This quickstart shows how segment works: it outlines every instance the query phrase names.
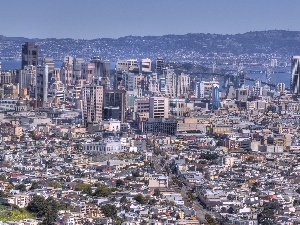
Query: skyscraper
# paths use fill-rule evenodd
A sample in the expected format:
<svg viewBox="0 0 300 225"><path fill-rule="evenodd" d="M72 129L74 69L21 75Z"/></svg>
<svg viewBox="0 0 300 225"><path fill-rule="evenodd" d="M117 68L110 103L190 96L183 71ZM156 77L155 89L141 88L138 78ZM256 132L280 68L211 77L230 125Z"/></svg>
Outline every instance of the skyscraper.
<svg viewBox="0 0 300 225"><path fill-rule="evenodd" d="M148 59L142 59L140 63L141 63L141 64L140 68L142 73L151 73L151 60L147 58Z"/></svg>
<svg viewBox="0 0 300 225"><path fill-rule="evenodd" d="M178 74L177 81L177 97L181 97L185 96L186 97L188 96L188 92L190 88L190 76L186 74L182 73L179 76Z"/></svg>
<svg viewBox="0 0 300 225"><path fill-rule="evenodd" d="M156 59L156 71L158 75L159 75L163 74L163 70L165 67L165 60L163 58L159 57Z"/></svg>
<svg viewBox="0 0 300 225"><path fill-rule="evenodd" d="M35 97L39 106L44 106L44 105L48 100L48 65L44 65L46 66L37 66L36 69L36 80L35 93Z"/></svg>
<svg viewBox="0 0 300 225"><path fill-rule="evenodd" d="M94 73L96 78L100 78L101 82L105 87L105 89L109 89L110 87L110 62L106 60L102 60L101 57L93 57L91 60L91 62L95 64L95 71Z"/></svg>
<svg viewBox="0 0 300 225"><path fill-rule="evenodd" d="M300 56L294 56L293 55L291 64L292 66L292 71L291 86L291 90L292 94L297 95L299 95L300 93L300 78L299 80L300 72Z"/></svg>
<svg viewBox="0 0 300 225"><path fill-rule="evenodd" d="M119 107L119 118L118 118L122 123L125 122L126 101L126 91L124 90L105 90L104 93L103 108L118 107ZM108 118L109 116L110 115L105 115L105 118ZM105 112L109 112L109 110L105 110Z"/></svg>
<svg viewBox="0 0 300 225"><path fill-rule="evenodd" d="M177 97L177 75L175 73L174 69L166 69L165 71L164 69L165 81L165 95L168 97L172 98Z"/></svg>
<svg viewBox="0 0 300 225"><path fill-rule="evenodd" d="M93 84L85 84L82 89L82 99L83 103L82 112L84 125L88 126L87 125L88 123L97 122L101 121L102 119L103 96L103 87L99 85Z"/></svg>
<svg viewBox="0 0 300 225"><path fill-rule="evenodd" d="M204 98L204 83L202 82L198 82L196 83L195 92L195 97L198 98Z"/></svg>
<svg viewBox="0 0 300 225"><path fill-rule="evenodd" d="M220 105L219 92L219 85L215 84L213 84L212 89L212 109L219 109Z"/></svg>
<svg viewBox="0 0 300 225"><path fill-rule="evenodd" d="M26 43L22 45L22 62L21 67L23 70L25 66L34 65L32 66L37 66L38 64L38 46L33 42L26 42Z"/></svg>

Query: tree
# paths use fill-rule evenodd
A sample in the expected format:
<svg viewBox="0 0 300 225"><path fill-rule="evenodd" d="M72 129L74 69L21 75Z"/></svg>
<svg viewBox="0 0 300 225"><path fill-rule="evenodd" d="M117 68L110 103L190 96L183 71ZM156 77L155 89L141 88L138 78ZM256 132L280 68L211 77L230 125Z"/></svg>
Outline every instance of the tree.
<svg viewBox="0 0 300 225"><path fill-rule="evenodd" d="M54 224L55 221L57 216L58 211L60 208L60 204L52 197L50 197L45 200L44 216L44 220L42 222L43 225L50 225Z"/></svg>
<svg viewBox="0 0 300 225"><path fill-rule="evenodd" d="M147 225L148 223L144 220L142 221L141 221L140 225Z"/></svg>
<svg viewBox="0 0 300 225"><path fill-rule="evenodd" d="M117 217L117 210L115 205L109 204L105 204L107 205L103 205L101 208L101 210L105 216L106 217L110 217L114 219Z"/></svg>
<svg viewBox="0 0 300 225"><path fill-rule="evenodd" d="M12 183L10 183L5 187L5 191L9 192L11 190L15 187L14 186Z"/></svg>
<svg viewBox="0 0 300 225"><path fill-rule="evenodd" d="M57 188L61 188L62 187L60 182L53 180L48 182L47 181L47 185L51 187Z"/></svg>
<svg viewBox="0 0 300 225"><path fill-rule="evenodd" d="M31 183L31 186L29 190L34 190L38 188L39 188L39 186L38 182L34 181Z"/></svg>
<svg viewBox="0 0 300 225"><path fill-rule="evenodd" d="M1 174L0 177L0 181L7 182L8 181L5 175L3 174Z"/></svg>
<svg viewBox="0 0 300 225"><path fill-rule="evenodd" d="M122 196L120 200L120 203L127 203L127 198L124 196Z"/></svg>
<svg viewBox="0 0 300 225"><path fill-rule="evenodd" d="M95 191L94 195L100 197L107 197L110 193L111 195L112 190L110 188L109 189L107 185L101 184L100 187L99 185Z"/></svg>
<svg viewBox="0 0 300 225"><path fill-rule="evenodd" d="M259 224L265 225L269 225L276 224L276 219L274 215L274 210L272 209L270 209L266 207L259 215L258 213L258 220Z"/></svg>
<svg viewBox="0 0 300 225"><path fill-rule="evenodd" d="M25 192L26 190L26 185L25 184L21 184L16 186L15 187L16 190L20 190L21 192Z"/></svg>
<svg viewBox="0 0 300 225"><path fill-rule="evenodd" d="M0 197L6 197L7 196L4 191L0 190Z"/></svg>
<svg viewBox="0 0 300 225"><path fill-rule="evenodd" d="M45 198L41 196L34 196L32 200L28 203L27 210L31 212L36 213L37 217L42 217L44 215L44 211L46 202L45 203Z"/></svg>
<svg viewBox="0 0 300 225"><path fill-rule="evenodd" d="M169 204L170 206L174 206L175 204L175 202L171 200L170 199Z"/></svg>
<svg viewBox="0 0 300 225"><path fill-rule="evenodd" d="M140 204L147 204L149 202L150 198L150 196L145 196L145 198L142 194L138 194L134 196L134 200L135 200Z"/></svg>
<svg viewBox="0 0 300 225"><path fill-rule="evenodd" d="M46 199L44 197L40 196L34 196L32 200L33 201L30 201L27 207L27 210L31 212L36 214L39 218L43 217L44 218L42 222L43 225L50 225L54 224L55 220L57 216L58 211L61 207L61 205L52 197L50 197Z"/></svg>
<svg viewBox="0 0 300 225"><path fill-rule="evenodd" d="M75 185L74 190L77 191L81 191L83 194L92 195L92 190L91 185L84 183L79 183Z"/></svg>
<svg viewBox="0 0 300 225"><path fill-rule="evenodd" d="M217 225L217 223L213 217L209 214L205 214L205 218L207 222L211 225Z"/></svg>
<svg viewBox="0 0 300 225"><path fill-rule="evenodd" d="M160 195L160 191L157 187L155 190L154 188L154 192L153 196L159 197Z"/></svg>
<svg viewBox="0 0 300 225"><path fill-rule="evenodd" d="M125 185L123 184L125 184L123 180L119 179L116 181L116 187L120 187Z"/></svg>

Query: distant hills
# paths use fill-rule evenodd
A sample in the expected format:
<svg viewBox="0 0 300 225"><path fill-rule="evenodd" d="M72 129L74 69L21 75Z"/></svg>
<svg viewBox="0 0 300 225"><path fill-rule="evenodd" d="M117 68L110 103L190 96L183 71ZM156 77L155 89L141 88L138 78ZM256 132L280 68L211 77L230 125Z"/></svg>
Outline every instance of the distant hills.
<svg viewBox="0 0 300 225"><path fill-rule="evenodd" d="M234 56L244 54L249 56L258 54L265 55L275 55L282 58L289 58L293 55L300 54L300 31L272 30L267 31L261 31L249 32L242 34L229 35L215 34L193 33L182 35L144 36L128 36L115 39L109 38L102 38L89 40L65 38L63 39L50 38L44 39L30 39L22 37L12 37L0 36L0 58L16 57L20 57L21 47L22 43L29 41L35 41L40 47L39 55L42 57L52 57L57 60L61 60L66 55L70 55L87 59L93 56L97 56L114 61L118 59L135 58L137 59L146 58L154 59L159 56L163 57L171 61L192 61L203 60L203 57L208 57L215 53L219 55L231 53Z"/></svg>

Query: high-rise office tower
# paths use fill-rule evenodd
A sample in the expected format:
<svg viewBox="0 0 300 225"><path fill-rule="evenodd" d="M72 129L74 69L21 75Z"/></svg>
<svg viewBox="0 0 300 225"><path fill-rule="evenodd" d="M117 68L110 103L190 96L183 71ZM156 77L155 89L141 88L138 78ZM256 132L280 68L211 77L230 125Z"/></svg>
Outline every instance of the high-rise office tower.
<svg viewBox="0 0 300 225"><path fill-rule="evenodd" d="M293 56L292 59L291 66L292 64L292 69L291 86L291 90L292 94L297 95L299 95L300 93L300 56Z"/></svg>
<svg viewBox="0 0 300 225"><path fill-rule="evenodd" d="M187 97L188 95L188 91L190 87L190 76L186 74L181 73L177 78L177 97L185 97L183 96Z"/></svg>
<svg viewBox="0 0 300 225"><path fill-rule="evenodd" d="M219 90L219 85L215 84L213 84L212 89L212 108L215 109L219 109L220 105Z"/></svg>
<svg viewBox="0 0 300 225"><path fill-rule="evenodd" d="M83 104L82 111L84 125L87 126L88 123L97 122L101 121L102 119L103 98L103 87L99 85L93 84L85 84L82 89L82 100Z"/></svg>
<svg viewBox="0 0 300 225"><path fill-rule="evenodd" d="M110 87L110 62L107 60L102 60L101 57L93 57L91 60L91 62L95 64L95 72L94 70L95 77L100 78L101 82L101 84L105 86L105 89L109 89Z"/></svg>
<svg viewBox="0 0 300 225"><path fill-rule="evenodd" d="M198 82L196 83L195 92L195 97L198 98L204 98L204 83L202 82Z"/></svg>
<svg viewBox="0 0 300 225"><path fill-rule="evenodd" d="M165 97L151 97L149 103L149 118L168 118L169 110L169 99Z"/></svg>
<svg viewBox="0 0 300 225"><path fill-rule="evenodd" d="M37 66L38 64L38 46L33 42L26 42L26 43L22 45L22 60L21 69L24 69L25 66L34 65L32 66Z"/></svg>
<svg viewBox="0 0 300 225"><path fill-rule="evenodd" d="M148 59L142 59L140 64L141 64L140 68L142 73L151 73L151 60L147 58Z"/></svg>
<svg viewBox="0 0 300 225"><path fill-rule="evenodd" d="M43 58L42 61L42 65L45 66L47 65L48 67L48 87L50 87L50 86L52 83L53 78L52 80L54 69L54 62L53 58Z"/></svg>
<svg viewBox="0 0 300 225"><path fill-rule="evenodd" d="M44 65L46 66L37 66L36 69L36 78L35 93L35 97L37 101L38 106L44 106L47 101L48 101L48 65Z"/></svg>
<svg viewBox="0 0 300 225"><path fill-rule="evenodd" d="M12 71L1 71L0 78L0 83L3 84L8 84L12 83Z"/></svg>
<svg viewBox="0 0 300 225"><path fill-rule="evenodd" d="M243 86L242 87L236 90L236 100L239 101L247 101L248 97L248 93L249 93L247 88Z"/></svg>
<svg viewBox="0 0 300 225"><path fill-rule="evenodd" d="M279 92L284 92L285 90L285 83L278 83L276 86L276 90Z"/></svg>
<svg viewBox="0 0 300 225"><path fill-rule="evenodd" d="M23 70L20 71L18 78L18 82L20 86L20 90L26 88L31 87L31 88L35 87L36 83L36 67L34 66L25 66Z"/></svg>
<svg viewBox="0 0 300 225"><path fill-rule="evenodd" d="M83 77L83 73L82 75L83 71L82 66L85 62L84 63L84 59L80 58L73 58L73 66L72 79L71 83L72 85L76 84L78 80L82 79L86 79L84 78ZM91 83L91 79L86 81L89 83ZM93 70L92 72L94 72Z"/></svg>
<svg viewBox="0 0 300 225"><path fill-rule="evenodd" d="M163 70L165 67L165 60L163 58L159 57L156 59L156 71L158 75L162 75L163 74Z"/></svg>
<svg viewBox="0 0 300 225"><path fill-rule="evenodd" d="M81 78L85 80L89 83L92 83L93 79L95 76L95 64L93 63L87 62L83 62L85 63L81 63Z"/></svg>
<svg viewBox="0 0 300 225"><path fill-rule="evenodd" d="M165 71L164 69L165 81L165 95L170 98L178 97L177 96L177 75L175 73L174 69L166 69Z"/></svg>
<svg viewBox="0 0 300 225"><path fill-rule="evenodd" d="M73 57L69 56L65 56L63 62L62 67L61 65L60 76L60 80L61 80L63 84L67 86L72 84L73 80Z"/></svg>
<svg viewBox="0 0 300 225"><path fill-rule="evenodd" d="M122 90L104 90L103 109L112 107L116 108L117 106L119 109L119 118L118 118L122 123L125 122L126 104L126 91ZM109 117L108 115L104 115L105 118ZM105 110L105 112L110 112L106 110Z"/></svg>

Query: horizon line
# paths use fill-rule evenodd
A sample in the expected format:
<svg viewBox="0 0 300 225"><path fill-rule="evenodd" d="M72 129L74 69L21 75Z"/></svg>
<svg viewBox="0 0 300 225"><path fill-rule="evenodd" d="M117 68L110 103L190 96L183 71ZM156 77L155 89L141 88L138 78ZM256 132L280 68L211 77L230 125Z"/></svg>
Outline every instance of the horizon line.
<svg viewBox="0 0 300 225"><path fill-rule="evenodd" d="M263 30L249 31L241 33L227 34L229 33L224 34L220 33L206 33L202 32L196 33L191 33L193 32L182 34L172 34L154 35L142 35L144 36L138 35L128 35L116 37L107 37L89 38L81 38L63 37L50 37L44 38L32 37L32 38L20 36L7 36L3 34L0 35L0 36L8 38L15 38L34 39L64 39L83 40L87 40L106 39L117 39L127 37L159 37L176 35L177 36L183 36L191 34L197 34L224 35L232 35L245 34L253 32L260 32L279 31L296 32L300 32L300 31L295 30L291 30L287 29L288 30L282 29L271 29L269 30Z"/></svg>

